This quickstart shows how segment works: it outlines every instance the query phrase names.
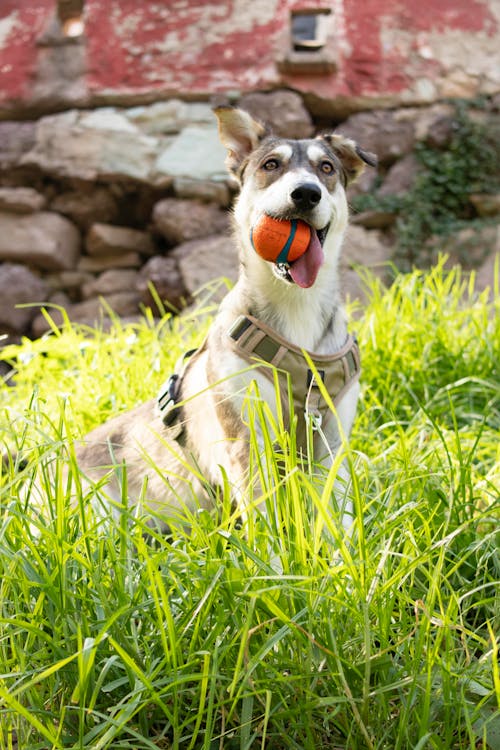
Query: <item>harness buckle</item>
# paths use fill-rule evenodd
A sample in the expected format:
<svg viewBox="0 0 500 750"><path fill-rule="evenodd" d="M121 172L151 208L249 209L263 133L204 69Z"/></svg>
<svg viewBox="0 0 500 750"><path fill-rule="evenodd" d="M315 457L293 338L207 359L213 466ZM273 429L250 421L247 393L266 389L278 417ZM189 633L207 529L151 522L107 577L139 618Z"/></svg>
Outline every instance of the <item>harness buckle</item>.
<svg viewBox="0 0 500 750"><path fill-rule="evenodd" d="M168 379L163 388L162 388L158 397L158 406L163 415L163 421L166 426L170 426L176 418L177 414L176 404L180 385L180 378L178 374L174 373Z"/></svg>
<svg viewBox="0 0 500 750"><path fill-rule="evenodd" d="M317 431L321 430L323 419L322 414L318 411L311 411L305 408L304 414L306 421L310 424L313 431Z"/></svg>

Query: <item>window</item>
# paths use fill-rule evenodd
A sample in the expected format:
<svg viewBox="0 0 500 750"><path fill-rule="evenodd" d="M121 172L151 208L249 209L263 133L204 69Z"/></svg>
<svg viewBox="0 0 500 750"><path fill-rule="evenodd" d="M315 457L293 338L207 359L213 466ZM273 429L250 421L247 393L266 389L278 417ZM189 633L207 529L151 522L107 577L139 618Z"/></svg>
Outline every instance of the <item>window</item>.
<svg viewBox="0 0 500 750"><path fill-rule="evenodd" d="M76 38L81 36L84 32L84 21L83 17L84 7L84 0L57 0L57 14L63 36L69 38Z"/></svg>
<svg viewBox="0 0 500 750"><path fill-rule="evenodd" d="M293 12L291 18L291 28L293 49L296 51L314 51L320 49L325 46L327 26L325 22L329 14L327 11L321 12Z"/></svg>
<svg viewBox="0 0 500 750"><path fill-rule="evenodd" d="M277 62L279 68L282 72L292 74L325 74L334 72L337 67L334 40L334 20L330 8L320 8L307 10L291 11L289 29L286 40L287 49L284 54Z"/></svg>

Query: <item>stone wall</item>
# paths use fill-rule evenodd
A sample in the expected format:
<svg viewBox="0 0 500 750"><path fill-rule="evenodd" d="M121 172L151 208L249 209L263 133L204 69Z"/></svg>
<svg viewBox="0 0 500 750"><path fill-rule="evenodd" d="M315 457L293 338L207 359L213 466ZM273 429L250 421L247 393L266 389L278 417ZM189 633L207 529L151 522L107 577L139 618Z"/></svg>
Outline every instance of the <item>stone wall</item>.
<svg viewBox="0 0 500 750"><path fill-rule="evenodd" d="M164 307L175 310L188 303L201 284L222 275L234 280L237 273L237 257L229 235L229 210L235 189L224 168L225 151L219 143L214 115L206 103L173 100L125 109L107 107L90 110L72 110L31 121L0 121L0 332L13 342L23 335L38 336L50 327L39 306L47 302L54 321L60 323L65 309L71 320L91 324L105 318L110 309L124 318L137 316L145 304L158 316ZM412 154L417 143L442 137L443 129L452 127L452 108L445 103L425 107L355 113L338 126L338 130L356 139L362 147L379 154L379 171L367 169L359 184L350 191L350 199L377 186L380 194L397 194L407 189L416 172ZM357 263L375 268L384 277L388 270L383 264L393 256L393 216L374 211L354 215L345 245L344 270L349 295L363 296L354 267ZM325 121L315 122L298 94L285 90L272 93L250 93L238 102L281 134L296 138L312 135ZM484 270L485 283L491 282L491 271ZM494 253L483 259L492 266Z"/></svg>

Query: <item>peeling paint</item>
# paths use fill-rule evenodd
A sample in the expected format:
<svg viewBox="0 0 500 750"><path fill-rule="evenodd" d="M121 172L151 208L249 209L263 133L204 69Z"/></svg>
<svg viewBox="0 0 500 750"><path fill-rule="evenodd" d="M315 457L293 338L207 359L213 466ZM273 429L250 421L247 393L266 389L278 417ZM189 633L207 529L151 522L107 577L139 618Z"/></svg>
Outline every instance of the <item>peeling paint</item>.
<svg viewBox="0 0 500 750"><path fill-rule="evenodd" d="M491 93L500 90L500 73L497 65L500 0L362 0L257 0L220 0L214 3L201 0L172 0L168 4L152 0L85 0L85 72L80 73L81 105L125 96L129 102L144 95L166 96L175 94L197 96L289 86L319 100L351 99L363 102L424 102L456 92ZM0 109L4 114L10 108L36 102L38 77L49 52L36 42L54 17L54 0L0 0ZM290 11L319 7L331 9L331 44L335 44L336 71L319 75L281 73L276 62L286 51ZM64 97L68 86L55 83L50 89Z"/></svg>

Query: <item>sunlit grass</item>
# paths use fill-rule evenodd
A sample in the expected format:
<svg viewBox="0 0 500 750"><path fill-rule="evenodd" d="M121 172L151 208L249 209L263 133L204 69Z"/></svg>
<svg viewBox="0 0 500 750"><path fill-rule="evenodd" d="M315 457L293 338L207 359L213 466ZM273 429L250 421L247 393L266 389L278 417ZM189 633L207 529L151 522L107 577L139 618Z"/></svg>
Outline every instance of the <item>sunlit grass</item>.
<svg viewBox="0 0 500 750"><path fill-rule="evenodd" d="M203 511L173 521L171 538L150 532L127 506L127 497L113 519L93 511L93 491L81 489L72 443L97 423L154 395L181 353L201 341L209 322L204 315L126 325L117 320L109 333L67 326L64 332L4 350L3 357L14 366L13 386L0 386L1 439L8 454L1 483L0 554L0 748L45 748L311 749L454 749L498 747L499 520L500 319L498 306L473 293L457 272L438 270L398 277L390 292L370 280L371 302L356 326L363 357L362 394L359 414L345 458L351 475L351 496L357 512L350 539L345 538L332 497L335 469L320 476L297 459L290 439L276 424L263 457L252 456L268 502L268 520L253 516L243 527L234 512L228 486L218 491L219 514ZM43 513L30 502L30 477L50 467L55 488ZM277 438L281 448L279 461L272 449Z"/></svg>

